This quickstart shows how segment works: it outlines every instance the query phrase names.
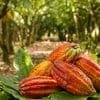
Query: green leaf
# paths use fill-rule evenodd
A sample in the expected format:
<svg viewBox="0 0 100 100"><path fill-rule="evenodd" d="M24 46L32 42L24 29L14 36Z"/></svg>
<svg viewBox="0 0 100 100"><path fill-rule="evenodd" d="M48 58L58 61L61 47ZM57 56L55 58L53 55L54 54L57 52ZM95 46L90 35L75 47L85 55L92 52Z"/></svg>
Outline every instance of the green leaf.
<svg viewBox="0 0 100 100"><path fill-rule="evenodd" d="M23 79L24 78L28 75L33 66L33 64L29 55L28 54L25 49L21 48L20 48L16 54L13 64L14 67L17 75L18 75L19 80Z"/></svg>
<svg viewBox="0 0 100 100"><path fill-rule="evenodd" d="M97 62L97 55L92 53L91 53L90 57L92 57L90 58L96 62Z"/></svg>
<svg viewBox="0 0 100 100"><path fill-rule="evenodd" d="M7 76L0 76L0 88L2 92L1 93L0 98L5 98L4 97L4 94L6 98L8 98L6 96L8 96L10 99L11 95L12 97L17 99L20 100L24 100L26 99L19 94L18 83L19 83L15 75L11 75ZM8 99L2 99L3 100L8 100ZM7 93L10 95L6 95L6 93ZM0 100L1 100L1 99L0 99Z"/></svg>
<svg viewBox="0 0 100 100"><path fill-rule="evenodd" d="M13 97L18 99L19 100L27 100L19 94L18 91L15 90L8 87L4 87L3 90L12 95Z"/></svg>
<svg viewBox="0 0 100 100"><path fill-rule="evenodd" d="M88 100L100 100L100 93L98 93L88 98Z"/></svg>
<svg viewBox="0 0 100 100"><path fill-rule="evenodd" d="M16 90L18 90L18 81L16 76L14 75L10 75L6 76L0 76L0 83L5 85L6 86Z"/></svg>
<svg viewBox="0 0 100 100"><path fill-rule="evenodd" d="M63 92L57 92L48 96L48 97L43 98L42 100L87 100L88 97L76 96L74 96L66 92L62 91Z"/></svg>
<svg viewBox="0 0 100 100"><path fill-rule="evenodd" d="M95 97L100 98L100 93L98 93L94 95L91 97Z"/></svg>
<svg viewBox="0 0 100 100"><path fill-rule="evenodd" d="M9 100L9 94L3 91L0 91L0 100Z"/></svg>

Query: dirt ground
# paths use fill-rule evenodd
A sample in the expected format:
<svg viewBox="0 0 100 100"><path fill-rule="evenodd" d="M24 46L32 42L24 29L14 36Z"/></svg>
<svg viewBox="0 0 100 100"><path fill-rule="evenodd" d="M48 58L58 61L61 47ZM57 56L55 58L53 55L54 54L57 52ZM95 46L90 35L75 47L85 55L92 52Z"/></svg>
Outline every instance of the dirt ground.
<svg viewBox="0 0 100 100"><path fill-rule="evenodd" d="M36 62L34 63L38 63L44 59L48 58L47 57L53 50L54 49L63 43L65 42L53 42L45 41L43 42L36 42L33 44L27 47L25 47L28 52L28 53L32 59L33 63ZM12 64L14 56L14 54L11 58L11 66L9 66L5 64L4 63L0 57L0 74L7 74L5 75L9 74L13 74L14 72L13 65ZM17 50L16 51L19 49L17 48L16 47Z"/></svg>
<svg viewBox="0 0 100 100"><path fill-rule="evenodd" d="M47 58L48 55L56 48L63 43L66 43L64 42L56 42L44 41L42 42L36 42L33 44L27 47L25 47L33 62L34 63L38 63ZM14 72L13 65L12 64L14 57L14 55L10 57L12 59L10 59L11 61L11 65L9 66L5 64L4 63L1 58L0 56L0 74L13 74ZM15 47L15 48L16 53L19 48L18 43ZM100 59L99 60L100 62Z"/></svg>

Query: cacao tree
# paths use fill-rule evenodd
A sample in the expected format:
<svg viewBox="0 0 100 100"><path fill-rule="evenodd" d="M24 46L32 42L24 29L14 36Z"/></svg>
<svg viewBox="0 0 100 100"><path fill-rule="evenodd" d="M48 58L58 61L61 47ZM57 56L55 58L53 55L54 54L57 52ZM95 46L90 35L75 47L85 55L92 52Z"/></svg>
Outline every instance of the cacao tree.
<svg viewBox="0 0 100 100"><path fill-rule="evenodd" d="M100 13L100 1L98 0L86 0L82 1L78 0L52 0L54 1L48 0L1 0L0 3L0 27L1 25L0 34L1 32L0 37L1 37L0 42L0 47L2 48L4 61L9 63L8 58L9 60L8 55L9 55L15 52L14 45L17 41L22 47L24 46L32 44L34 41L39 40L43 40L43 36L46 35L49 40L53 34L54 37L54 35L58 36L58 40L61 41L66 41L64 40L78 42L80 43L83 42L83 45L85 41L85 46L87 49L94 50L100 42L100 19L99 21Z"/></svg>

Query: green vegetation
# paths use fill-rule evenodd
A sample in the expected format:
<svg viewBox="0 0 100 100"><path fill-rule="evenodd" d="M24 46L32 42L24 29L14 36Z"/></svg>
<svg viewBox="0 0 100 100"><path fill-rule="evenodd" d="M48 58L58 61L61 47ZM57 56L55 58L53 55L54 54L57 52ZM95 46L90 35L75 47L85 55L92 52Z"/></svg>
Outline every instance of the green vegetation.
<svg viewBox="0 0 100 100"><path fill-rule="evenodd" d="M80 43L86 49L88 49L95 53L99 54L97 53L100 51L100 47L97 45L100 45L100 19L99 21L100 15L100 1L98 0L50 0L1 0L0 3L0 46L3 52L3 59L6 63L10 63L9 62L8 54L9 55L14 53L14 46L16 42L20 42L20 46L25 46L34 43L34 41L38 41L43 40L43 36L46 35L48 40L55 40L50 38L54 36L58 37L58 41L63 41L68 40L66 41L72 41Z"/></svg>

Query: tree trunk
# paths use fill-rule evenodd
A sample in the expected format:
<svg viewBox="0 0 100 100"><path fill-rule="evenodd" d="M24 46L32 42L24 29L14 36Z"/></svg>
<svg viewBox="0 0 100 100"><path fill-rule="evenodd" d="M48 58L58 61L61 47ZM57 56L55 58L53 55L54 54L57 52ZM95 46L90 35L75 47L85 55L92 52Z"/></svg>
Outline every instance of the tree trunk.
<svg viewBox="0 0 100 100"><path fill-rule="evenodd" d="M95 41L96 43L98 40L98 38L97 38L99 35L99 26L96 19L96 15L93 9L93 1L92 0L88 0L89 10L90 8L89 12L90 10L89 14L90 12L92 23L93 21L94 25L91 33L92 37Z"/></svg>
<svg viewBox="0 0 100 100"><path fill-rule="evenodd" d="M9 57L8 43L7 38L8 40L7 33L6 25L5 21L2 20L2 29L1 42L1 48L3 52L3 61L8 64L10 64Z"/></svg>
<svg viewBox="0 0 100 100"><path fill-rule="evenodd" d="M78 20L76 10L75 12L76 9L74 5L74 0L71 6L72 6L73 19L75 24L76 34L76 36L77 40L76 38L77 42L79 38L79 34L78 25Z"/></svg>

